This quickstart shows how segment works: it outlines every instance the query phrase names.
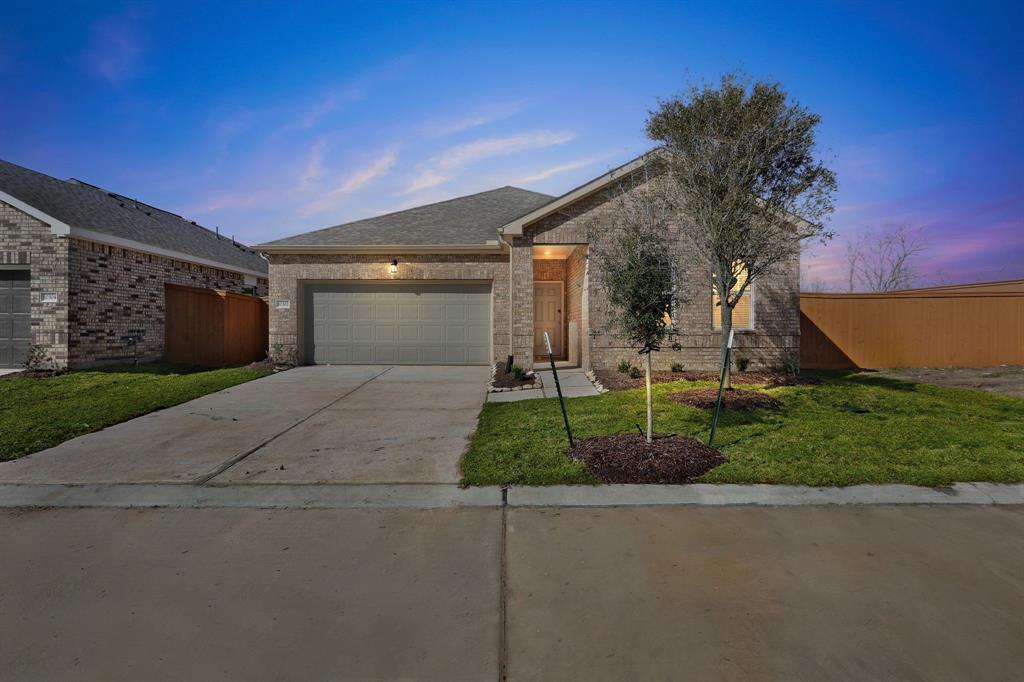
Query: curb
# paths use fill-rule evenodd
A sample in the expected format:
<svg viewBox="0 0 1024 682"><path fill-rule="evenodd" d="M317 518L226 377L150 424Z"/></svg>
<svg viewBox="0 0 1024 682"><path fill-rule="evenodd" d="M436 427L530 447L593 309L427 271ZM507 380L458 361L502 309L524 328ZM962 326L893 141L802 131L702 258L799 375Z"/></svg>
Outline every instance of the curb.
<svg viewBox="0 0 1024 682"><path fill-rule="evenodd" d="M1003 504L1024 504L1024 483L956 483L949 487L937 488L897 484L861 485L839 488L757 484L617 485L528 487L515 487L508 490L508 505L515 507L657 506L669 505L690 506L730 506L734 505L763 506L936 504L984 505Z"/></svg>
<svg viewBox="0 0 1024 682"><path fill-rule="evenodd" d="M51 507L248 508L309 509L502 507L502 490L498 487L462 488L454 484L356 485L251 485L205 486L179 484L111 484L89 485L33 484L0 485L0 507Z"/></svg>
<svg viewBox="0 0 1024 682"><path fill-rule="evenodd" d="M503 489L497 486L461 488L454 484L354 484L272 485L268 484L205 486L186 484L0 484L0 508L80 507L149 508L364 509L368 508L539 507L749 506L922 505L1024 505L1024 483L957 483L943 489L905 485L861 485L837 488L752 484L628 485L521 487Z"/></svg>

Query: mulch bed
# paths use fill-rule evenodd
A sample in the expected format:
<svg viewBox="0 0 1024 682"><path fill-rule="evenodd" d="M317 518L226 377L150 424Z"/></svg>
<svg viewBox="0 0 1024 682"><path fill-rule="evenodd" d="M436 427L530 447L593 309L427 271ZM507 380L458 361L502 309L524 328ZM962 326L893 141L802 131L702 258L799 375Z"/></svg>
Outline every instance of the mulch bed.
<svg viewBox="0 0 1024 682"><path fill-rule="evenodd" d="M623 434L619 435L594 437L578 440L569 453L572 458L582 462L593 475L607 483L641 483L674 484L688 483L725 462L727 458L723 453L692 437L675 435L656 436L650 445L640 434Z"/></svg>
<svg viewBox="0 0 1024 682"><path fill-rule="evenodd" d="M50 378L62 375L66 372L62 370L20 370L22 371L7 374L0 376L0 379L10 378L9 379L19 378L23 379L27 378L32 379L41 379Z"/></svg>
<svg viewBox="0 0 1024 682"><path fill-rule="evenodd" d="M494 388L515 388L534 384L534 375L530 374L521 379L516 379L515 376L507 371L505 362L497 362L496 371L493 384Z"/></svg>
<svg viewBox="0 0 1024 682"><path fill-rule="evenodd" d="M785 372L763 371L753 371L743 372L733 371L730 376L733 384L745 385L753 384L774 386L794 385L803 381ZM598 379L605 388L612 391L625 390L645 387L645 382L643 376L636 379L631 378L628 374L618 372L614 370L600 370L595 372ZM687 371L683 372L655 371L652 375L652 383L658 384L682 381L711 381L717 383L720 378L717 372L709 372Z"/></svg>
<svg viewBox="0 0 1024 682"><path fill-rule="evenodd" d="M722 405L724 409L741 410L759 409L776 410L781 409L783 405L779 400L767 394L757 391L736 388L723 391L722 400ZM715 407L718 392L718 388L696 388L673 393L668 397L675 402L701 409L710 409Z"/></svg>

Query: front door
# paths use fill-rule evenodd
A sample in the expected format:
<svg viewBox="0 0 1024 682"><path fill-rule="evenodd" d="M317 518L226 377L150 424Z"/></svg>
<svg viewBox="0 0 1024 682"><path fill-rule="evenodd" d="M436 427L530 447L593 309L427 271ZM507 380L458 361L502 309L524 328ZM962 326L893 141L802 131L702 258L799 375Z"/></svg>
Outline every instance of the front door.
<svg viewBox="0 0 1024 682"><path fill-rule="evenodd" d="M548 333L555 356L563 357L563 341L562 337L563 323L563 291L561 282L534 282L534 355L547 356L547 351L544 341L544 331Z"/></svg>

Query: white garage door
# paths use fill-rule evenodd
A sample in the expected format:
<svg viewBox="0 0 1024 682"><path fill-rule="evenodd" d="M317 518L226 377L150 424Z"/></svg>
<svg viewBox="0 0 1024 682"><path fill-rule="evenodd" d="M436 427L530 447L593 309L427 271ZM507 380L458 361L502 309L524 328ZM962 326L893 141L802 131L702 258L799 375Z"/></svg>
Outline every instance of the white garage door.
<svg viewBox="0 0 1024 682"><path fill-rule="evenodd" d="M306 286L304 307L306 348L306 361L316 364L413 364L490 365L490 284L382 283L315 284Z"/></svg>

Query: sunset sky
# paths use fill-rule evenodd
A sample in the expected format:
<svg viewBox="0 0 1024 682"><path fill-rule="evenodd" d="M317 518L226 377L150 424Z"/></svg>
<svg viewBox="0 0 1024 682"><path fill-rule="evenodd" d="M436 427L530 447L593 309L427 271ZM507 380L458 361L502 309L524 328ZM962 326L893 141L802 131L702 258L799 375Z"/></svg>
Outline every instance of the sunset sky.
<svg viewBox="0 0 1024 682"><path fill-rule="evenodd" d="M921 260L923 284L1024 278L1024 48L1022 3L815 3L774 3L290 3L277 9L258 3L7 3L0 27L0 157L61 178L75 177L184 215L251 243L509 184L557 195L649 149L642 123L658 98L676 94L689 80L714 79L733 68L782 83L793 99L822 115L821 151L837 171L841 189L831 226L839 235L830 245L815 247L804 259L804 284L843 287L845 238L898 222L921 228L929 248Z"/></svg>

